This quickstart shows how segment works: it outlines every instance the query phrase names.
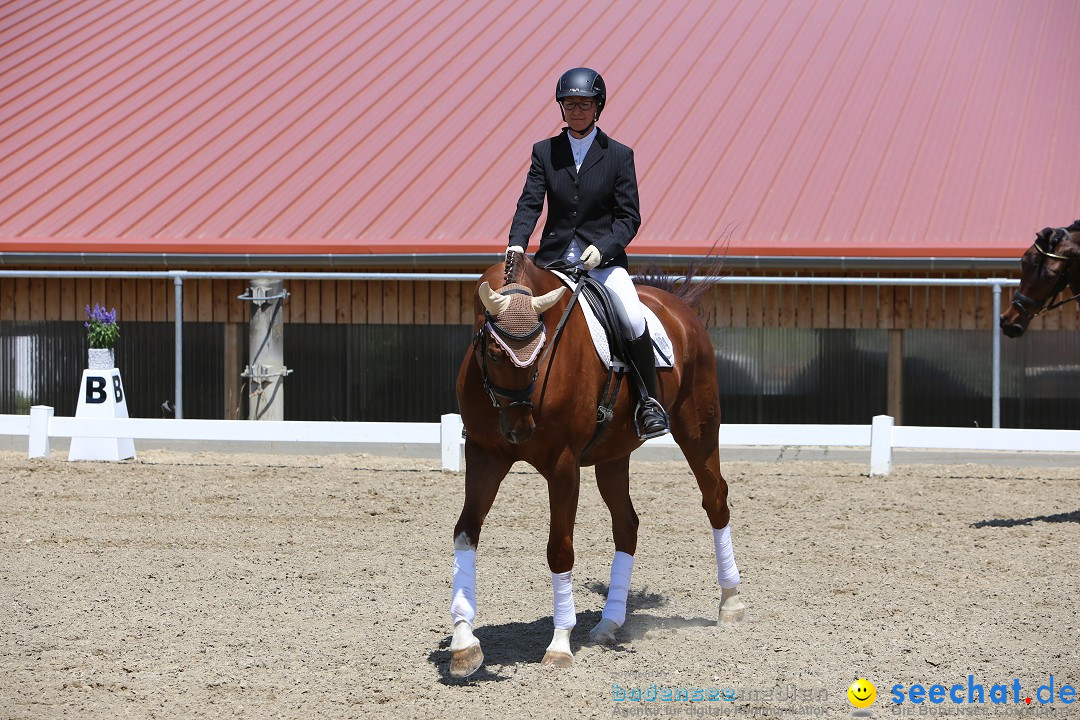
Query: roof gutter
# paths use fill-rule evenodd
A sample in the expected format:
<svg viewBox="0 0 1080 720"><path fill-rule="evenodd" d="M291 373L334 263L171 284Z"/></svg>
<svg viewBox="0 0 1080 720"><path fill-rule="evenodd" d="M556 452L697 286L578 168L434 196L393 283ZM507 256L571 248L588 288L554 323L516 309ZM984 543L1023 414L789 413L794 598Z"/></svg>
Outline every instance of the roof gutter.
<svg viewBox="0 0 1080 720"><path fill-rule="evenodd" d="M497 261L502 255L495 253L436 254L264 254L110 253L0 252L0 267L127 267L179 269L204 268L248 268L254 270L313 268L352 270L368 268L483 268ZM722 267L729 270L846 271L1011 271L1017 268L1019 258L953 257L793 256L742 255L722 258ZM714 255L660 255L634 254L631 259L634 266L656 265L662 268L683 268L692 263L711 265L719 259Z"/></svg>

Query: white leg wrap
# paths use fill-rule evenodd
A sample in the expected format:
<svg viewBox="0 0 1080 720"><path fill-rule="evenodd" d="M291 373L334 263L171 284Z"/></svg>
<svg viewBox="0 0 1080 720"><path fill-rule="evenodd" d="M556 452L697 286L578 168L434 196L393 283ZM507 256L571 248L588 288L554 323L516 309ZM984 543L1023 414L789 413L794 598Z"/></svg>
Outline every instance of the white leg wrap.
<svg viewBox="0 0 1080 720"><path fill-rule="evenodd" d="M554 608L554 626L556 630L573 628L576 624L576 612L573 595L571 574L572 570L564 573L552 573L553 591L554 598L553 602Z"/></svg>
<svg viewBox="0 0 1080 720"><path fill-rule="evenodd" d="M616 625L621 627L625 623L627 598L630 585L634 562L634 557L621 551L616 551L612 562L609 589L602 616L613 621Z"/></svg>
<svg viewBox="0 0 1080 720"><path fill-rule="evenodd" d="M721 529L713 529L715 550L718 573L718 582L721 588L729 589L734 588L739 584L740 580L739 572L735 562L730 533L730 524Z"/></svg>
<svg viewBox="0 0 1080 720"><path fill-rule="evenodd" d="M472 625L476 614L476 550L454 550L453 588L452 601L450 610L453 624L464 621Z"/></svg>

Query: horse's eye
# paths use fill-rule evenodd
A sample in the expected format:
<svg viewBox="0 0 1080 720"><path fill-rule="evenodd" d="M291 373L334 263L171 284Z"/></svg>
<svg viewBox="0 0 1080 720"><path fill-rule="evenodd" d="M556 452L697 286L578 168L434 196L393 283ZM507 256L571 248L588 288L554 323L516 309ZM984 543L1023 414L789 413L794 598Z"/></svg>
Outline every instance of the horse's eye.
<svg viewBox="0 0 1080 720"><path fill-rule="evenodd" d="M1048 262L1043 264L1042 271L1043 275L1048 278L1057 278L1062 270L1064 269L1058 262Z"/></svg>

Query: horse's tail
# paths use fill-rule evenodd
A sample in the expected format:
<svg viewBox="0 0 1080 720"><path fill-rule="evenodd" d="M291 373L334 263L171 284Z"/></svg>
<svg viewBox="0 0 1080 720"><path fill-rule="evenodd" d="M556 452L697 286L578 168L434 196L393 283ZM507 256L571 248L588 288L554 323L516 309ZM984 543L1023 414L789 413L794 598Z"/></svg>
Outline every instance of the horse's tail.
<svg viewBox="0 0 1080 720"><path fill-rule="evenodd" d="M702 259L691 260L685 269L675 275L656 264L649 264L637 270L634 280L635 284L655 287L670 293L700 312L702 298L709 294L714 284L707 279L726 277L724 266L734 226L729 225ZM702 278L695 282L693 278Z"/></svg>

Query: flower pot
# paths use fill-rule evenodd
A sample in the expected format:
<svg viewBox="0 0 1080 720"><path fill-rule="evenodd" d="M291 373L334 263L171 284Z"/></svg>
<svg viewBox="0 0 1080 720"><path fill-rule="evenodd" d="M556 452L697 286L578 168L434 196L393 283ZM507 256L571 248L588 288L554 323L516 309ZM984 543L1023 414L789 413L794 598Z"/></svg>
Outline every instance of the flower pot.
<svg viewBox="0 0 1080 720"><path fill-rule="evenodd" d="M90 348L88 351L88 369L107 370L115 368L114 350L110 349Z"/></svg>

